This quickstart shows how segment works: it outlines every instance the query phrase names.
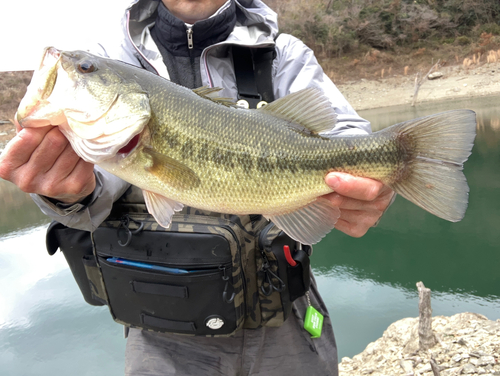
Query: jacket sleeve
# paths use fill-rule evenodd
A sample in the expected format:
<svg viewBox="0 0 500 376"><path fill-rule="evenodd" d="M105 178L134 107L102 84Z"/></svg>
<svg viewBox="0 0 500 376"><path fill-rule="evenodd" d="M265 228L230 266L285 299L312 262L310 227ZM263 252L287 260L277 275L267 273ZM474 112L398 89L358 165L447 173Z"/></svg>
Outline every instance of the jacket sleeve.
<svg viewBox="0 0 500 376"><path fill-rule="evenodd" d="M288 34L281 34L276 40L277 56L273 64L274 76L274 80L273 84L275 97L279 98L308 87L317 87L328 97L338 116L337 123L332 131L327 133L333 135L355 135L371 133L371 127L369 122L359 116L333 83L324 72L314 55L313 51L309 48L300 40Z"/></svg>
<svg viewBox="0 0 500 376"><path fill-rule="evenodd" d="M96 187L93 193L83 201L70 205L65 204L51 200L43 196L32 194L32 198L44 214L68 227L79 229L92 232L99 226L110 213L114 202L125 193L130 186L130 184L96 166L94 172L96 179Z"/></svg>

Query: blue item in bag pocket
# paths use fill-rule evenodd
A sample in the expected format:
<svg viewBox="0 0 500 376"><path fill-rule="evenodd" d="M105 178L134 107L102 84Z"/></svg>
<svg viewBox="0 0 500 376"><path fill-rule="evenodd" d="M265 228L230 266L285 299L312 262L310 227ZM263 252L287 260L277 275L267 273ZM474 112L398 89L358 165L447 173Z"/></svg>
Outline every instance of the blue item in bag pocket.
<svg viewBox="0 0 500 376"><path fill-rule="evenodd" d="M141 268L153 270L166 272L176 274L181 274L190 273L190 271L185 269L174 268L163 266L134 261L129 260L115 257L110 257L112 258L107 258L107 261L113 263L131 266Z"/></svg>

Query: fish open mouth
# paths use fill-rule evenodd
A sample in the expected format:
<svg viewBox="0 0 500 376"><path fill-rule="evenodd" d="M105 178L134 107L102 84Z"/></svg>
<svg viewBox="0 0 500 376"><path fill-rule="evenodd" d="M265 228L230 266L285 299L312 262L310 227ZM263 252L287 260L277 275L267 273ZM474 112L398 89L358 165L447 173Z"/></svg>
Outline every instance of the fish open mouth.
<svg viewBox="0 0 500 376"><path fill-rule="evenodd" d="M58 125L57 123L60 119L60 113L51 108L48 104L47 99L52 93L57 79L57 71L61 55L60 51L52 47L46 48L39 66L38 70L36 70L29 86L28 86L26 95L22 99L17 111L16 118L21 127L37 127L49 125Z"/></svg>
<svg viewBox="0 0 500 376"><path fill-rule="evenodd" d="M124 158L135 150L142 141L142 133L151 116L151 111L147 94L133 78L125 79L114 66L113 60L104 59L83 51L61 51L51 46L44 50L43 56L25 95L18 108L16 119L21 127L30 127L57 126L70 142L76 153L85 161L97 164L114 157Z"/></svg>
<svg viewBox="0 0 500 376"><path fill-rule="evenodd" d="M60 51L53 47L46 47L42 60L38 69L36 72L36 76L32 81L37 87L36 93L40 94L40 99L43 100L47 99L52 93L57 79L57 73L58 65L61 59L61 51Z"/></svg>
<svg viewBox="0 0 500 376"><path fill-rule="evenodd" d="M48 66L51 67L55 66L61 57L61 51L53 47L47 47L43 56L39 68L40 72L41 71Z"/></svg>
<svg viewBox="0 0 500 376"><path fill-rule="evenodd" d="M118 150L117 154L123 154L127 155L131 153L136 148L139 143L140 138L140 134L138 134L134 136L125 146Z"/></svg>

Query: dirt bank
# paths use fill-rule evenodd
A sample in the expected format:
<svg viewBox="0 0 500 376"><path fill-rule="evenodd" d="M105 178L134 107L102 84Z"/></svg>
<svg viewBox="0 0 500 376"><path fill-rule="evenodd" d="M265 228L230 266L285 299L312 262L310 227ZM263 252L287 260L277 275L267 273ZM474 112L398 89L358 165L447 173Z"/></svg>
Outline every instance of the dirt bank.
<svg viewBox="0 0 500 376"><path fill-rule="evenodd" d="M443 74L442 78L431 80L426 80L420 87L417 104L426 102L465 97L472 97L496 94L500 94L500 62L496 63L487 63L465 69L461 66L444 67L437 70ZM355 109L359 110L397 105L412 104L415 82L415 76L394 76L375 80L368 80L364 79L338 84L340 90Z"/></svg>

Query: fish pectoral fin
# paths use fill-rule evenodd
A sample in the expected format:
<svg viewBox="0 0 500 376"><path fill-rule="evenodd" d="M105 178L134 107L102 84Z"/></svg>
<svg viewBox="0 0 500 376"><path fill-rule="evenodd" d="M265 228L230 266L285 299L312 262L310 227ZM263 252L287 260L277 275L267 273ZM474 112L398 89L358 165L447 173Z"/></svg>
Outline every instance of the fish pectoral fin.
<svg viewBox="0 0 500 376"><path fill-rule="evenodd" d="M329 200L320 197L308 205L289 213L280 215L263 215L292 238L303 244L311 245L317 243L328 233L333 229L340 215L340 209L332 205Z"/></svg>
<svg viewBox="0 0 500 376"><path fill-rule="evenodd" d="M327 132L333 129L337 121L337 115L334 110L330 101L319 89L313 88L307 88L278 99L258 109L258 111L262 111L274 116L290 121L289 126L295 130L308 134L317 134L321 132Z"/></svg>
<svg viewBox="0 0 500 376"><path fill-rule="evenodd" d="M162 227L168 228L171 223L172 217L176 212L181 211L184 205L180 203L158 194L145 190L143 190L143 194L148 211Z"/></svg>
<svg viewBox="0 0 500 376"><path fill-rule="evenodd" d="M214 96L213 94L218 92L223 89L219 87L212 87L204 86L191 90L196 94L203 98L228 107L237 107L233 99L231 98Z"/></svg>
<svg viewBox="0 0 500 376"><path fill-rule="evenodd" d="M150 173L154 175L164 183L169 185L177 189L187 190L197 187L201 182L197 174L187 166L180 162L166 155L159 153L148 147L143 149L143 152L149 155L152 161L151 165L144 168Z"/></svg>

